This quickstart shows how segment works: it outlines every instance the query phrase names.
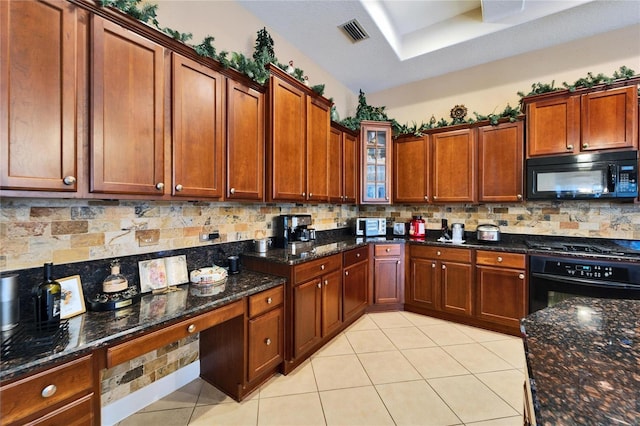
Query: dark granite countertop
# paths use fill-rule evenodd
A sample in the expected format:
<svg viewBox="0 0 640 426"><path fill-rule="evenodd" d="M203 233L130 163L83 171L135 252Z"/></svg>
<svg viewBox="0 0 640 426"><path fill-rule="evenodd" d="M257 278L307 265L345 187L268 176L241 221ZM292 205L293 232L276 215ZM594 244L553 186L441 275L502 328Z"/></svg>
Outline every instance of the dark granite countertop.
<svg viewBox="0 0 640 426"><path fill-rule="evenodd" d="M74 358L104 346L109 346L163 325L192 317L212 310L245 297L279 285L286 281L282 278L251 271L243 271L236 275L230 275L227 279L224 291L213 296L198 296L192 284L178 285L179 291L156 295L150 293L143 296L140 302L131 306L113 311L99 312L88 312L69 319L69 342L54 351L16 358L3 358L0 363L0 380L4 381L65 360ZM3 335L3 341L6 337L6 331Z"/></svg>
<svg viewBox="0 0 640 426"><path fill-rule="evenodd" d="M521 323L535 414L538 425L638 425L640 420L640 407L638 403L640 392L640 301L584 298L580 297L566 300L554 306L536 312L523 319Z"/></svg>

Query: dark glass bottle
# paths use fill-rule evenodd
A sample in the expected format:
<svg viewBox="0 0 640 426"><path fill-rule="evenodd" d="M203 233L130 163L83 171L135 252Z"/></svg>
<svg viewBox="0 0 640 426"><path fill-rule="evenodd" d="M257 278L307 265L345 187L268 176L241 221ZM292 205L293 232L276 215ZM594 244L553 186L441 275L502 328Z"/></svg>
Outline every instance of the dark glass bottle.
<svg viewBox="0 0 640 426"><path fill-rule="evenodd" d="M44 263L44 279L42 283L37 286L34 290L35 319L37 324L42 327L51 328L57 328L60 323L61 295L61 287L59 283L53 279L52 271L53 263Z"/></svg>

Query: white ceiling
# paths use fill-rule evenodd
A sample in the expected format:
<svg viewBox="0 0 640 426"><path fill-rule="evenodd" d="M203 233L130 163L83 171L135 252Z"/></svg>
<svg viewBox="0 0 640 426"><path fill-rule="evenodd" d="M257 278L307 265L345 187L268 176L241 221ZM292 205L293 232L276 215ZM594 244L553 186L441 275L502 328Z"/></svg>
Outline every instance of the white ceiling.
<svg viewBox="0 0 640 426"><path fill-rule="evenodd" d="M268 30L278 33L303 52L352 91L374 92L464 69L490 62L640 23L640 0L592 1L588 0L327 0L237 0L241 5L265 22ZM355 18L369 35L368 39L353 43L338 26Z"/></svg>

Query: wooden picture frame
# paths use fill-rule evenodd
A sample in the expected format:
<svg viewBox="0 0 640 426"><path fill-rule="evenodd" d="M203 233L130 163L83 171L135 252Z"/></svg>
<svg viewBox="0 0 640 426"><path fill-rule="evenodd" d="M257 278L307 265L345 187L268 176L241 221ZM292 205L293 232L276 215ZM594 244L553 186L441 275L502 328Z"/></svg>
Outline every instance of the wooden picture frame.
<svg viewBox="0 0 640 426"><path fill-rule="evenodd" d="M57 279L61 286L61 300L60 309L61 313L60 318L65 319L84 313L86 310L80 276L78 275Z"/></svg>

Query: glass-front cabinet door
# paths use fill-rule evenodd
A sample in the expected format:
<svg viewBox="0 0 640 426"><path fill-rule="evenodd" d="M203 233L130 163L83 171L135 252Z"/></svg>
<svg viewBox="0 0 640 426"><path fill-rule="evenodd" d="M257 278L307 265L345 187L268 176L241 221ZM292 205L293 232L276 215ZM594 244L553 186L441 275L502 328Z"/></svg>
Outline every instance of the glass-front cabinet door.
<svg viewBox="0 0 640 426"><path fill-rule="evenodd" d="M392 157L391 152L392 147L391 140L391 123L387 122L369 121L361 121L361 128L362 159L361 194L361 204L390 204L391 200L390 171Z"/></svg>

